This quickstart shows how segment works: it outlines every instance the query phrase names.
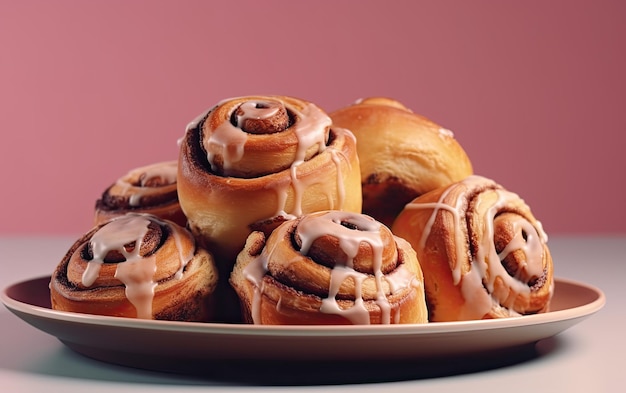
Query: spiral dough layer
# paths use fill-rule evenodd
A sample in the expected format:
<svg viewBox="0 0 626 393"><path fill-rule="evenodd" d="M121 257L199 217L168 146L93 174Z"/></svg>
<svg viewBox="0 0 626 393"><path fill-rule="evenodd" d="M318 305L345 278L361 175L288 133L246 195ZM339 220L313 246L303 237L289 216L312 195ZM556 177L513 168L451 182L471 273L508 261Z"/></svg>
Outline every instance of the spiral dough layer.
<svg viewBox="0 0 626 393"><path fill-rule="evenodd" d="M177 161L165 161L139 167L131 170L107 188L96 202L95 213L95 225L101 224L115 217L121 216L127 213L148 213L164 219L170 220L182 226L186 225L186 218L180 206L177 193Z"/></svg>
<svg viewBox="0 0 626 393"><path fill-rule="evenodd" d="M193 321L207 321L211 319L214 301L212 294L216 286L218 274L212 257L208 252L198 248L190 232L174 223L147 214L129 213L97 226L74 243L53 274L50 286L52 309L102 315L138 318Z"/></svg>
<svg viewBox="0 0 626 393"><path fill-rule="evenodd" d="M231 261L231 266L252 230L262 229L264 224L275 226L282 221L315 211L331 209L360 212L362 203L359 166L354 137L349 130L331 127L331 120L320 108L309 102L294 98L281 96L252 96L224 100L190 123L182 140L179 162L178 191L182 208L188 218L190 227L196 237L221 260Z"/></svg>
<svg viewBox="0 0 626 393"><path fill-rule="evenodd" d="M422 282L423 276L414 252L408 243L394 236L388 228L366 215L336 211L312 213L282 224L266 239L262 232L254 232L249 236L245 249L240 253L230 281L240 297L248 321L257 324L364 324L427 323L427 313Z"/></svg>
<svg viewBox="0 0 626 393"><path fill-rule="evenodd" d="M432 321L448 321L506 317L544 312L548 310L553 291L553 263L547 244L547 237L540 223L532 214L530 209L520 197L491 180L480 176L471 176L450 186L432 191L417 198L407 205L397 218L392 228L395 234L408 240L417 252L425 277L426 294Z"/></svg>

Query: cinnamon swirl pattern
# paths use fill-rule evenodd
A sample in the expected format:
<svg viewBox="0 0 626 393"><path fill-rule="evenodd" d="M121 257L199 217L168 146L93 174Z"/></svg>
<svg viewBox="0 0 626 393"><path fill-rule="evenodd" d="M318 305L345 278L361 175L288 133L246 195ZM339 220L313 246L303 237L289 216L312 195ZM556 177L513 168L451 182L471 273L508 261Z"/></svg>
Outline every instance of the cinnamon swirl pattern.
<svg viewBox="0 0 626 393"><path fill-rule="evenodd" d="M178 191L182 208L188 219L190 228L199 240L220 259L233 262L245 243L248 234L255 229L264 230L266 224L271 227L268 232L281 222L310 212L331 209L360 212L362 203L359 165L354 136L350 131L332 126L330 118L319 108L310 102L285 96L250 96L224 100L190 123L181 142L179 158Z"/></svg>
<svg viewBox="0 0 626 393"><path fill-rule="evenodd" d="M95 226L114 218L130 212L137 213L148 213L174 222L182 226L186 225L186 218L179 204L177 190L177 161L169 161L156 163L136 168L131 170L107 188L96 202L95 213Z"/></svg>
<svg viewBox="0 0 626 393"><path fill-rule="evenodd" d="M267 238L260 232L254 232L248 237L245 249L240 253L231 277L231 282L242 302L245 318L249 322L257 324L363 324L426 323L427 316L422 273L414 251L407 242L394 236L389 229L369 216L355 213L336 211L325 211L308 214L282 224Z"/></svg>
<svg viewBox="0 0 626 393"><path fill-rule="evenodd" d="M217 282L217 273L212 256L207 252L197 247L190 232L174 223L146 214L129 213L95 227L74 243L53 273L50 285L52 309L92 314L147 319L158 319L188 321L207 321L211 319L213 304L212 294Z"/></svg>
<svg viewBox="0 0 626 393"><path fill-rule="evenodd" d="M547 236L525 202L516 194L506 190L500 185L489 179L479 176L471 176L464 180L420 196L407 205L397 218L392 228L395 234L408 240L416 251L424 274L427 301L429 305L431 321L470 320L524 315L548 311L554 287L553 278L553 263L547 244Z"/></svg>

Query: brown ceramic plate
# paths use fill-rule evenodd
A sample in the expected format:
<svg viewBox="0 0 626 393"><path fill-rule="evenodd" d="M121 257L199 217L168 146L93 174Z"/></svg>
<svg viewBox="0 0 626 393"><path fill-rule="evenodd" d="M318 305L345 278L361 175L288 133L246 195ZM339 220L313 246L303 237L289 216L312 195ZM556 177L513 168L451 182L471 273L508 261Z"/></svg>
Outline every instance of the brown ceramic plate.
<svg viewBox="0 0 626 393"><path fill-rule="evenodd" d="M97 316L55 311L50 308L49 295L49 277L43 277L10 285L0 295L2 301L9 310L26 322L46 333L53 335L74 351L102 361L141 368L176 369L179 365L199 362L244 361L385 361L438 359L517 347L551 337L580 322L602 308L605 303L605 296L600 290L589 285L569 280L557 279L551 311L543 314L494 320L433 323L420 325L334 326L261 326L140 320L127 318Z"/></svg>

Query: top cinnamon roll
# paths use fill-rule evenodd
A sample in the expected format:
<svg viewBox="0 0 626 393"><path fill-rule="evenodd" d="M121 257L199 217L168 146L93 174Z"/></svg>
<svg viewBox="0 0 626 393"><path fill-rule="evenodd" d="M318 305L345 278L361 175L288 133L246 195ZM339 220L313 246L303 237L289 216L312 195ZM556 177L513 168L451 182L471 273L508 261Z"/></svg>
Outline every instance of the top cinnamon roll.
<svg viewBox="0 0 626 393"><path fill-rule="evenodd" d="M266 222L274 226L280 221L314 211L332 209L360 212L362 203L359 166L354 137L350 131L332 126L330 117L314 104L296 98L281 96L251 96L224 100L189 124L180 147L178 181L178 191L182 208L196 237L220 259L233 262L251 230L262 228Z"/></svg>

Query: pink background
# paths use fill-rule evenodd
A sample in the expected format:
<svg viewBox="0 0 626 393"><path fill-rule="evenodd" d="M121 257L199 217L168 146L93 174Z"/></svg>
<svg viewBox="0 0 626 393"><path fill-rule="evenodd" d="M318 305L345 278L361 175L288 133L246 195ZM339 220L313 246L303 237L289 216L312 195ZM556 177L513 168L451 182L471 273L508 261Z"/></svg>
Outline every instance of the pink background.
<svg viewBox="0 0 626 393"><path fill-rule="evenodd" d="M178 157L176 143L190 119L225 97L255 94L282 94L306 98L330 112L365 96L390 96L453 131L473 161L475 172L494 179L526 200L549 233L626 233L625 137L626 133L626 1L488 1L484 0L462 1L140 1L0 0L0 169L1 187L0 234L78 234L90 229L94 202L106 186L133 167Z"/></svg>

